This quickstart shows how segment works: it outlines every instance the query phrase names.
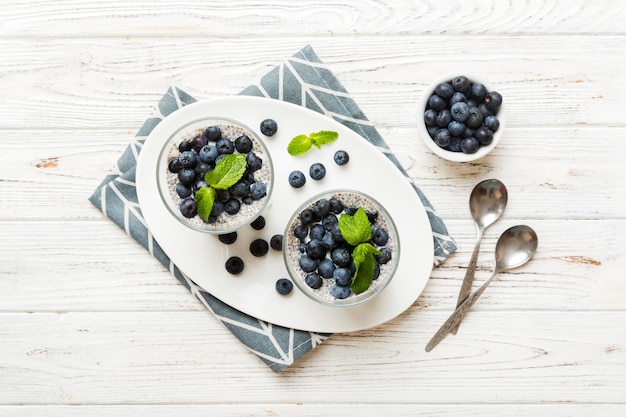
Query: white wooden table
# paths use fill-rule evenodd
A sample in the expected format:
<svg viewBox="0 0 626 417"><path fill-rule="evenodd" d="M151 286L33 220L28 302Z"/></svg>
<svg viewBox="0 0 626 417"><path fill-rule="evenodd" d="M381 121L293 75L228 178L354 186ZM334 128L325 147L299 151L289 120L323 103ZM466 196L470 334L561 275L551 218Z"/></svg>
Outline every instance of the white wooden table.
<svg viewBox="0 0 626 417"><path fill-rule="evenodd" d="M626 414L626 185L623 178L626 159L626 25L626 4L619 0L432 1L362 0L249 2L241 0L199 1L4 1L0 5L0 416L206 416L381 416L483 416L620 416ZM336 335L283 373L275 375L216 321L155 259L96 210L87 200L168 86L174 82L200 99L234 94L308 43L341 79L445 220L460 249L437 269L417 303L395 320L368 331ZM504 95L509 113L504 139L492 155L472 164L449 164L430 153L416 135L417 102L426 86L443 72L476 73L486 76ZM541 247L533 261L521 268L502 274L478 302L456 336L450 336L429 354L423 350L426 342L452 310L476 234L466 206L470 190L480 179L499 177L509 188L509 204L502 219L485 232L477 277L479 283L491 273L496 236L511 224L526 223L537 229Z"/></svg>

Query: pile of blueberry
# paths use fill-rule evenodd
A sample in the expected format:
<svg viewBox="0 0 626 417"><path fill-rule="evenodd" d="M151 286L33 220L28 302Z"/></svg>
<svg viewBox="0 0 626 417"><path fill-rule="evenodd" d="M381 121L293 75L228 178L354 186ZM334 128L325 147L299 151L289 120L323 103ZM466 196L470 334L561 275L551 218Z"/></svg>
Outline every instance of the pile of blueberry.
<svg viewBox="0 0 626 417"><path fill-rule="evenodd" d="M298 239L300 256L298 262L299 266L306 274L304 280L307 285L313 289L319 289L322 285L324 280L334 280L329 294L338 299L346 299L352 292L350 287L355 268L352 253L354 248L345 241L340 231L338 218L341 213L354 214L358 208L353 206L347 207L336 197L318 199L312 206L303 210L299 213L297 225L293 229L293 234ZM374 279L377 279L380 273L380 266L390 261L392 252L387 246L389 239L388 231L384 228L377 225L378 212L366 212L372 228L372 237L370 243L380 250L381 254L375 256L376 268Z"/></svg>
<svg viewBox="0 0 626 417"><path fill-rule="evenodd" d="M498 111L502 103L502 95L495 91L488 91L484 85L478 82L473 82L465 76L457 76L448 82L444 82L437 85L433 94L429 97L424 114L424 119L429 135L438 146L449 151L471 154L477 152L480 147L491 144L494 134L498 130L500 123L497 116Z"/></svg>
<svg viewBox="0 0 626 417"><path fill-rule="evenodd" d="M243 134L236 138L229 138L222 135L222 129L218 126L209 126L191 139L182 141L178 148L180 155L168 161L168 170L177 176L176 192L181 199L180 208L181 213L184 217L191 218L197 216L197 206L194 197L196 191L202 187L208 186L204 179L206 172L214 169L216 164L226 155L236 153L241 153L246 155L247 168L241 180L227 190L218 190L216 199L208 222L213 223L222 212L233 216L238 213L242 204L250 204L264 197L267 192L267 184L261 181L256 181L254 173L263 167L263 161L253 149L253 142L247 135Z"/></svg>

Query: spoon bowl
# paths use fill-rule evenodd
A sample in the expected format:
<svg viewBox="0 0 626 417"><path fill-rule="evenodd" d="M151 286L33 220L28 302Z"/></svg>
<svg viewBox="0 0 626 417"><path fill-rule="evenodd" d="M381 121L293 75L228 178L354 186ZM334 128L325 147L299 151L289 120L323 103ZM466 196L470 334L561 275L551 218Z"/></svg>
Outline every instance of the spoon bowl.
<svg viewBox="0 0 626 417"><path fill-rule="evenodd" d="M497 275L501 271L518 267L529 261L535 253L538 246L538 238L536 233L531 227L524 225L517 225L506 230L500 237L496 245L496 266L491 276L474 292L470 294L456 309L432 338L425 348L427 352L431 350L449 333L461 322L467 313Z"/></svg>

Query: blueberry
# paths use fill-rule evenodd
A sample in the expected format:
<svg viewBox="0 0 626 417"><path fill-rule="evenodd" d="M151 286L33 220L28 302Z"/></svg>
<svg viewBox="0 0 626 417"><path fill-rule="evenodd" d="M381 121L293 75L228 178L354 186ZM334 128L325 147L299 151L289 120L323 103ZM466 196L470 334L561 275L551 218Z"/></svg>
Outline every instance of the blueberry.
<svg viewBox="0 0 626 417"><path fill-rule="evenodd" d="M192 148L197 152L199 152L201 148L207 145L208 141L207 137L203 134L200 134L193 138L192 143Z"/></svg>
<svg viewBox="0 0 626 417"><path fill-rule="evenodd" d="M338 285L345 286L350 286L352 279L352 274L349 268L344 267L340 267L333 270L332 277Z"/></svg>
<svg viewBox="0 0 626 417"><path fill-rule="evenodd" d="M331 230L331 234L334 240L338 243L340 243L344 241L343 235L341 233L338 222L337 224L336 222L332 227Z"/></svg>
<svg viewBox="0 0 626 417"><path fill-rule="evenodd" d="M194 170L192 169L181 169L177 175L178 176L178 180L183 184L187 186L190 186L195 182L196 178L196 174Z"/></svg>
<svg viewBox="0 0 626 417"><path fill-rule="evenodd" d="M238 213L240 209L241 204L239 200L235 198L230 198L224 205L224 211L230 215L234 215Z"/></svg>
<svg viewBox="0 0 626 417"><path fill-rule="evenodd" d="M179 157L180 164L183 169L188 168L194 168L197 162L197 158L196 154L192 151L183 151Z"/></svg>
<svg viewBox="0 0 626 417"><path fill-rule="evenodd" d="M243 204L248 205L250 205L255 201L248 195L243 197L242 198L241 200Z"/></svg>
<svg viewBox="0 0 626 417"><path fill-rule="evenodd" d="M190 151L193 149L193 145L191 141L184 141L180 143L178 148L181 153L186 151Z"/></svg>
<svg viewBox="0 0 626 417"><path fill-rule="evenodd" d="M490 115L486 117L485 117L483 122L485 126L493 132L495 132L498 130L500 123L498 119L495 115Z"/></svg>
<svg viewBox="0 0 626 417"><path fill-rule="evenodd" d="M450 111L452 119L459 122L464 122L468 119L469 115L469 107L466 102L457 102L452 105Z"/></svg>
<svg viewBox="0 0 626 417"><path fill-rule="evenodd" d="M323 278L332 278L335 270L335 267L333 263L330 259L326 258L323 258L318 264L318 268L317 268L319 275Z"/></svg>
<svg viewBox="0 0 626 417"><path fill-rule="evenodd" d="M299 217L302 224L307 225L313 223L316 219L315 213L314 213L312 209L308 208L306 208L300 213Z"/></svg>
<svg viewBox="0 0 626 417"><path fill-rule="evenodd" d="M483 116L481 111L476 107L470 107L469 110L469 116L466 121L466 125L471 128L475 129L479 127L482 123L483 121Z"/></svg>
<svg viewBox="0 0 626 417"><path fill-rule="evenodd" d="M333 235L330 231L326 231L322 237L322 241L327 248L327 249L331 250L335 249L338 245L337 241L334 239Z"/></svg>
<svg viewBox="0 0 626 417"><path fill-rule="evenodd" d="M455 91L459 91L465 93L466 95L469 91L470 87L470 80L465 76L458 76L454 78L453 78L451 82L452 85Z"/></svg>
<svg viewBox="0 0 626 417"><path fill-rule="evenodd" d="M448 126L448 125L452 120L451 112L449 110L445 109L444 109L437 114L436 122L437 126L444 128Z"/></svg>
<svg viewBox="0 0 626 417"><path fill-rule="evenodd" d="M268 242L264 240L259 238L260 239L256 239L251 242L249 247L250 251L253 256L258 257L264 256L268 252L269 248Z"/></svg>
<svg viewBox="0 0 626 417"><path fill-rule="evenodd" d="M348 297L351 293L351 290L349 286L341 286L336 284L332 286L330 292L332 296L338 299L344 299Z"/></svg>
<svg viewBox="0 0 626 417"><path fill-rule="evenodd" d="M197 181L193 184L192 189L193 193L196 193L199 189L204 187L208 187L208 185L204 180L200 180L198 181Z"/></svg>
<svg viewBox="0 0 626 417"><path fill-rule="evenodd" d="M315 259L322 259L326 256L327 249L321 240L313 239L306 243L306 253L310 258Z"/></svg>
<svg viewBox="0 0 626 417"><path fill-rule="evenodd" d="M441 83L436 86L435 89L435 94L442 98L447 99L451 98L455 91L451 84L446 82L445 83Z"/></svg>
<svg viewBox="0 0 626 417"><path fill-rule="evenodd" d="M305 174L298 170L291 172L289 176L289 183L292 187L296 188L300 188L305 185L306 179Z"/></svg>
<svg viewBox="0 0 626 417"><path fill-rule="evenodd" d="M387 244L389 238L389 234L388 233L385 229L381 228L376 228L372 235L372 241L375 245L379 246L383 246Z"/></svg>
<svg viewBox="0 0 626 417"><path fill-rule="evenodd" d="M331 260L339 267L345 267L349 266L352 260L350 253L347 249L343 248L335 248L331 253Z"/></svg>
<svg viewBox="0 0 626 417"><path fill-rule="evenodd" d="M260 129L262 134L266 136L273 136L277 131L277 123L275 120L271 119L264 119L260 124Z"/></svg>
<svg viewBox="0 0 626 417"><path fill-rule="evenodd" d="M494 111L490 110L485 103L480 103L478 106L478 107L481 112L483 116L483 118L486 118L487 116L494 115Z"/></svg>
<svg viewBox="0 0 626 417"><path fill-rule="evenodd" d="M314 203L312 209L315 215L320 219L324 217L330 213L330 202L326 199L320 199Z"/></svg>
<svg viewBox="0 0 626 417"><path fill-rule="evenodd" d="M214 201L210 215L216 217L216 218L224 212L225 207L225 203L223 203L219 201Z"/></svg>
<svg viewBox="0 0 626 417"><path fill-rule="evenodd" d="M322 285L323 282L321 277L316 273L308 273L305 277L305 282L310 288L315 289L319 289Z"/></svg>
<svg viewBox="0 0 626 417"><path fill-rule="evenodd" d="M446 100L445 100L437 95L434 94L429 97L428 102L428 108L432 109L438 112L446 108L447 106Z"/></svg>
<svg viewBox="0 0 626 417"><path fill-rule="evenodd" d="M258 216L250 225L251 227L256 230L262 230L265 226L266 222L264 217L262 216Z"/></svg>
<svg viewBox="0 0 626 417"><path fill-rule="evenodd" d="M278 251L282 251L283 245L283 235L281 234L276 234L271 237L270 242L270 247L274 250Z"/></svg>
<svg viewBox="0 0 626 417"><path fill-rule="evenodd" d="M330 208L331 213L338 214L339 214L343 211L344 207L343 203L335 197L331 197L329 200Z"/></svg>
<svg viewBox="0 0 626 417"><path fill-rule="evenodd" d="M466 138L462 140L461 145L461 149L463 153L470 154L477 152L480 147L480 143L479 142L476 138L472 137L468 138Z"/></svg>
<svg viewBox="0 0 626 417"><path fill-rule="evenodd" d="M301 269L305 272L312 272L316 270L318 265L318 260L314 259L313 259L306 254L302 254L299 260L299 265Z"/></svg>
<svg viewBox="0 0 626 417"><path fill-rule="evenodd" d="M433 127L427 127L427 131L428 133L431 138L434 138L436 133L439 129L439 127L435 126L431 126Z"/></svg>
<svg viewBox="0 0 626 417"><path fill-rule="evenodd" d="M437 112L433 109L427 109L424 113L424 122L426 125L431 127L436 126L436 122Z"/></svg>
<svg viewBox="0 0 626 417"><path fill-rule="evenodd" d="M447 128L451 135L454 136L461 136L463 133L465 129L465 125L462 123L455 120L454 120L449 123Z"/></svg>
<svg viewBox="0 0 626 417"><path fill-rule="evenodd" d="M230 199L231 198L231 194L229 190L223 190L220 189L216 190L216 199L221 202L224 203Z"/></svg>
<svg viewBox="0 0 626 417"><path fill-rule="evenodd" d="M449 101L450 106L458 102L466 102L467 100L467 98L465 94L461 92L458 91L453 94Z"/></svg>
<svg viewBox="0 0 626 417"><path fill-rule="evenodd" d="M308 235L309 233L309 229L307 225L301 224L299 224L295 226L294 231L294 235L301 240L305 239Z"/></svg>
<svg viewBox="0 0 626 417"><path fill-rule="evenodd" d="M172 173L178 173L182 167L180 162L179 158L172 158L168 163L168 170Z"/></svg>
<svg viewBox="0 0 626 417"><path fill-rule="evenodd" d="M475 130L475 138L479 141L481 145L485 146L490 144L493 140L493 132L489 129L484 126L482 126Z"/></svg>
<svg viewBox="0 0 626 417"><path fill-rule="evenodd" d="M392 252L389 248L385 247L380 249L380 254L378 255L374 255L375 259L377 263L382 265L387 263L391 260L392 256Z"/></svg>
<svg viewBox="0 0 626 417"><path fill-rule="evenodd" d="M316 181L320 180L324 178L326 174L326 170L324 165L323 164L318 162L319 163L314 163L310 166L309 173L310 177Z"/></svg>
<svg viewBox="0 0 626 417"><path fill-rule="evenodd" d="M489 109L493 111L497 110L501 105L503 100L502 96L497 92L495 91L491 91L486 94L484 101L488 109Z"/></svg>
<svg viewBox="0 0 626 417"><path fill-rule="evenodd" d="M233 257L228 258L225 264L226 271L232 274L238 274L242 272L244 268L244 263L242 259L236 256L231 256Z"/></svg>
<svg viewBox="0 0 626 417"><path fill-rule="evenodd" d="M333 158L336 164L341 166L346 165L349 161L349 155L347 151L343 150L340 150L336 151Z"/></svg>
<svg viewBox="0 0 626 417"><path fill-rule="evenodd" d="M183 216L187 218L193 218L197 213L197 207L196 203L194 199L190 197L186 197L188 198L183 199L180 204L180 211Z"/></svg>
<svg viewBox="0 0 626 417"><path fill-rule="evenodd" d="M184 198L188 197L190 196L192 192L191 188L181 183L177 183L175 188L177 193L179 197Z"/></svg>
<svg viewBox="0 0 626 417"><path fill-rule="evenodd" d="M253 146L252 140L246 135L241 135L234 141L235 149L240 153L247 153L251 151Z"/></svg>
<svg viewBox="0 0 626 417"><path fill-rule="evenodd" d="M204 145L200 150L198 155L201 161L205 162L206 163L214 163L219 153L216 146L214 145Z"/></svg>
<svg viewBox="0 0 626 417"><path fill-rule="evenodd" d="M262 158L257 155L257 154L253 152L249 152L246 154L246 158L247 168L248 172L253 172L258 170L262 167L263 161L262 163Z"/></svg>
<svg viewBox="0 0 626 417"><path fill-rule="evenodd" d="M235 183L229 190L231 196L234 197L242 197L249 194L250 192L250 185L246 182L242 181L238 181L240 182Z"/></svg>
<svg viewBox="0 0 626 417"><path fill-rule="evenodd" d="M447 148L447 150L454 152L462 152L461 148L461 144L464 139L460 137L453 137L450 143Z"/></svg>
<svg viewBox="0 0 626 417"><path fill-rule="evenodd" d="M312 240L317 240L321 241L325 233L325 230L322 224L317 223L312 226L309 231L309 238Z"/></svg>
<svg viewBox="0 0 626 417"><path fill-rule="evenodd" d="M374 269L374 274L372 278L374 280L378 279L380 275L380 264L376 263Z"/></svg>
<svg viewBox="0 0 626 417"><path fill-rule="evenodd" d="M227 138L222 138L217 141L215 145L217 149L219 154L230 154L234 153L235 147L234 143L229 139Z"/></svg>
<svg viewBox="0 0 626 417"><path fill-rule="evenodd" d="M229 245L234 243L237 239L238 236L236 230L232 232L218 235L218 238L221 243Z"/></svg>
<svg viewBox="0 0 626 417"><path fill-rule="evenodd" d="M442 148L444 148L448 146L451 140L451 136L450 132L446 129L439 129L436 134L434 140L437 145Z"/></svg>
<svg viewBox="0 0 626 417"><path fill-rule="evenodd" d="M259 200L265 196L266 196L267 192L267 187L265 183L261 182L256 182L250 185L250 196L254 201Z"/></svg>
<svg viewBox="0 0 626 417"><path fill-rule="evenodd" d="M322 224L325 230L327 231L331 231L333 227L338 221L337 217L334 213L330 213L328 214L322 218Z"/></svg>
<svg viewBox="0 0 626 417"><path fill-rule="evenodd" d="M486 88L483 84L477 82L473 82L475 83L471 84L470 91L470 96L474 99L479 102L483 101L487 93L487 89Z"/></svg>
<svg viewBox="0 0 626 417"><path fill-rule="evenodd" d="M210 165L204 162L199 162L196 166L194 170L200 177L200 178L204 178L205 174L211 169Z"/></svg>
<svg viewBox="0 0 626 417"><path fill-rule="evenodd" d="M205 135L209 141L217 142L220 138L221 140L221 130L219 126L209 126L205 131Z"/></svg>
<svg viewBox="0 0 626 417"><path fill-rule="evenodd" d="M277 292L281 295L285 295L289 294L292 290L293 288L293 284L289 279L285 278L281 278L276 281L275 287Z"/></svg>

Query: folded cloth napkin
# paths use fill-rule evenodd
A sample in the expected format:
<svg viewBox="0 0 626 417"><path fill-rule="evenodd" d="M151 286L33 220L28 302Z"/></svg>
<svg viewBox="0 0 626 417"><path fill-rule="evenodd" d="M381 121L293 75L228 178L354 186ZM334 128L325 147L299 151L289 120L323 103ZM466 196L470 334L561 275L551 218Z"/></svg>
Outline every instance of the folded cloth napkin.
<svg viewBox="0 0 626 417"><path fill-rule="evenodd" d="M331 335L286 328L256 319L227 305L203 290L177 268L152 237L141 214L135 186L135 167L142 145L154 127L165 117L180 108L197 100L177 87L171 86L159 102L154 115L147 119L117 162L116 171L105 178L90 197L90 201L105 215L141 244L167 268L175 277L243 343L275 372L280 372L320 344ZM307 46L261 78L260 82L242 90L241 95L261 96L291 102L324 114L349 127L373 144L395 163L402 172L408 176L379 134L332 72L320 61L311 46ZM449 236L445 225L420 189L411 181L425 208L433 230L434 248L434 264L437 265L457 249L453 239Z"/></svg>

